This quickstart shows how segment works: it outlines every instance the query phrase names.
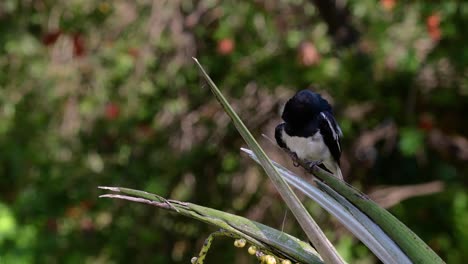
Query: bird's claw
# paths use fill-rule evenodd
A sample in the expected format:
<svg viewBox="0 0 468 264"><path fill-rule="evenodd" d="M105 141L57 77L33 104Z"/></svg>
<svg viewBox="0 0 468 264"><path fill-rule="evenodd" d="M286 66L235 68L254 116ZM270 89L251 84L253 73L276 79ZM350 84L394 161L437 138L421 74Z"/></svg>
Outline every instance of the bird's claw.
<svg viewBox="0 0 468 264"><path fill-rule="evenodd" d="M296 153L292 152L289 152L289 154L293 162L293 164L295 167L299 167L300 165L299 159Z"/></svg>
<svg viewBox="0 0 468 264"><path fill-rule="evenodd" d="M306 168L308 171L312 171L315 166L318 166L322 164L323 162L323 160L319 160L317 161L307 161L305 162Z"/></svg>

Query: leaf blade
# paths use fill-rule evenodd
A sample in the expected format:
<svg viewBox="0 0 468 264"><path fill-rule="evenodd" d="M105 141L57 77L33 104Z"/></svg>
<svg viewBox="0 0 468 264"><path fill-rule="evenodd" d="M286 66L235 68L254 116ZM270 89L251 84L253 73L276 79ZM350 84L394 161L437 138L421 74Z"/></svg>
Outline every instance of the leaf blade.
<svg viewBox="0 0 468 264"><path fill-rule="evenodd" d="M309 244L281 231L243 217L191 203L174 200L168 200L160 196L142 191L127 188L117 187L98 187L101 189L117 192L119 194L104 194L99 197L108 198L121 199L155 206L159 208L172 211L184 216L192 218L218 227L234 234L247 240L252 244L258 247L263 248L276 255L282 256L301 263L323 264L323 262L315 251Z"/></svg>
<svg viewBox="0 0 468 264"><path fill-rule="evenodd" d="M290 184L302 192L307 196L312 199L328 212L334 216L352 233L360 240L384 263L397 263L402 264L411 262L406 255L387 235L383 230L374 223L364 214L347 201L340 195L336 193L329 195L333 190L322 191L321 189L329 187L319 181L315 181L320 188L315 187L285 168L279 164L273 161L274 165L288 182ZM258 163L258 159L252 151L241 147L241 150L247 154Z"/></svg>

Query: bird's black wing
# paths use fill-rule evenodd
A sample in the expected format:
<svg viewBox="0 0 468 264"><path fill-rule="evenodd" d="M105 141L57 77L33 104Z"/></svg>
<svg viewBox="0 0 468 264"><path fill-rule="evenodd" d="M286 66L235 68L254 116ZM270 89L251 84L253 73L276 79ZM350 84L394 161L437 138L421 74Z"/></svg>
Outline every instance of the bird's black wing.
<svg viewBox="0 0 468 264"><path fill-rule="evenodd" d="M278 145L282 148L288 149L285 143L282 138L282 131L283 131L286 124L284 123L280 123L275 129L275 138Z"/></svg>
<svg viewBox="0 0 468 264"><path fill-rule="evenodd" d="M325 143L329 149L331 154L337 163L339 164L341 154L340 137L342 137L342 133L335 119L331 113L332 112L324 111L319 113L318 120L318 125L322 136Z"/></svg>

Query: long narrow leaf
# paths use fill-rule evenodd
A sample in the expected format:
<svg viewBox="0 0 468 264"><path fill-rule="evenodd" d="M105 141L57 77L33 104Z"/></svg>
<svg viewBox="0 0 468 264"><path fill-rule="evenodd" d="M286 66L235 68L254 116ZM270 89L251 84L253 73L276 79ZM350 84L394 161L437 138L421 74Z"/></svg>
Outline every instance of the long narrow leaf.
<svg viewBox="0 0 468 264"><path fill-rule="evenodd" d="M322 182L318 180L314 180L318 187L332 197L339 203L346 208L349 212L378 242L390 255L393 261L388 262L389 263L396 263L400 264L407 263L412 263L408 257L394 241L374 222L366 215L346 199L331 188ZM381 259L385 263L388 263L382 259ZM373 249L368 246L371 250Z"/></svg>
<svg viewBox="0 0 468 264"><path fill-rule="evenodd" d="M344 226L360 240L384 263L396 263L400 264L411 263L407 256L400 249L388 236L383 230L374 223L364 214L345 199L320 181L316 182L320 189L312 185L277 163L273 162L275 166L282 175L290 184L315 201L323 208L338 219ZM240 149L246 153L257 162L259 162L255 154L250 149Z"/></svg>
<svg viewBox="0 0 468 264"><path fill-rule="evenodd" d="M350 201L354 205L366 214L388 234L400 247L414 263L445 263L430 247L405 225L394 216L386 210L378 205L364 194L353 187L338 179L331 174L315 166L312 170L312 173L318 178L328 185L341 195Z"/></svg>
<svg viewBox="0 0 468 264"><path fill-rule="evenodd" d="M261 165L287 205L310 240L326 263L344 263L344 261L307 211L290 187L280 175L250 132L239 117L235 112L206 72L197 59L193 58L200 69L204 77L208 83L213 93L233 122L235 126L250 148L252 149L259 159Z"/></svg>
<svg viewBox="0 0 468 264"><path fill-rule="evenodd" d="M132 189L117 187L98 187L101 189L108 190L116 193L100 195L100 197L107 198L122 199L151 205L178 213L218 227L240 238L244 238L250 243L264 250L268 253L284 258L289 259L295 262L317 264L323 264L317 253L309 244L298 239L288 234L264 225L260 223L235 215L190 203L173 200L168 200L154 194Z"/></svg>
<svg viewBox="0 0 468 264"><path fill-rule="evenodd" d="M388 234L391 239L403 250L413 263L419 263L423 264L430 263L445 263L427 244L405 225L394 216L386 210L378 205L364 194L352 186L330 174L317 166L313 166L309 172L311 173L348 200L355 206L369 217ZM299 164L304 168L308 167L304 161L298 160Z"/></svg>

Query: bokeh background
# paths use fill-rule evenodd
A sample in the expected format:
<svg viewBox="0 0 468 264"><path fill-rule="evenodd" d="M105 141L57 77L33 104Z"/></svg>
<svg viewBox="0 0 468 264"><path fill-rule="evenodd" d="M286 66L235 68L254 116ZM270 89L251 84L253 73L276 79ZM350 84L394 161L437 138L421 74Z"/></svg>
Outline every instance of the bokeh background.
<svg viewBox="0 0 468 264"><path fill-rule="evenodd" d="M98 199L100 185L130 187L235 213L281 229L286 209L279 196L259 167L238 150L244 143L204 83L190 57L197 56L272 158L291 167L291 161L272 144L260 136L263 132L272 137L283 103L299 89L312 88L330 100L344 133L343 171L347 181L369 194L411 228L449 263L462 263L468 259L468 196L467 192L468 154L468 52L467 45L468 3L464 1L399 1L395 0L331 1L281 0L232 1L132 0L99 1L85 0L2 0L0 8L0 263L187 263L198 251L206 237L214 228L148 206L121 201ZM352 263L378 263L375 257L337 222L312 202L305 203L346 260ZM207 263L257 263L245 250L233 248L231 239L216 239ZM305 239L293 217L287 214L284 231Z"/></svg>

